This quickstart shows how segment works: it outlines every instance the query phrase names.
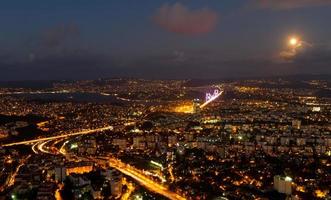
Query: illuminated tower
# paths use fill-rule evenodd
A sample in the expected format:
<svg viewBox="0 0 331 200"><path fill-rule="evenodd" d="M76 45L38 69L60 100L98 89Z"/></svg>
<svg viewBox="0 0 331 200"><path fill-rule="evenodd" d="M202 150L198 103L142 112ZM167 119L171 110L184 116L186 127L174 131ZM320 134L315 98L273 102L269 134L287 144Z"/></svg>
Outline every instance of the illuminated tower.
<svg viewBox="0 0 331 200"><path fill-rule="evenodd" d="M193 102L193 112L196 113L200 111L201 109L200 108L201 102L200 104L200 99L194 99Z"/></svg>

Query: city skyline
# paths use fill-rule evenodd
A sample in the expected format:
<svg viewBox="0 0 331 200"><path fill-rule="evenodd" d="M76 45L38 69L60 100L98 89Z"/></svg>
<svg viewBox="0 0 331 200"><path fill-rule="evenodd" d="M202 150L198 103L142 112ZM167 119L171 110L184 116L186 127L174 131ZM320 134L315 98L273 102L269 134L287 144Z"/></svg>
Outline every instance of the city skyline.
<svg viewBox="0 0 331 200"><path fill-rule="evenodd" d="M27 80L21 87L11 83L0 87L0 165L2 172L0 176L0 197L7 199L40 199L44 198L60 200L83 199L119 199L126 200L149 199L158 200L169 199L173 200L218 199L229 200L276 199L285 200L326 199L330 197L331 135L330 116L330 80L313 78L297 79L283 77L270 79L249 79L220 81L168 80L127 79L123 78L91 80L61 81L53 81L45 85L34 81L33 88ZM305 42L298 38L291 38L288 42L294 49L289 53L293 53Z"/></svg>
<svg viewBox="0 0 331 200"><path fill-rule="evenodd" d="M331 0L103 0L35 0L29 1L11 0L0 3L0 200L206 200L331 200L331 25Z"/></svg>

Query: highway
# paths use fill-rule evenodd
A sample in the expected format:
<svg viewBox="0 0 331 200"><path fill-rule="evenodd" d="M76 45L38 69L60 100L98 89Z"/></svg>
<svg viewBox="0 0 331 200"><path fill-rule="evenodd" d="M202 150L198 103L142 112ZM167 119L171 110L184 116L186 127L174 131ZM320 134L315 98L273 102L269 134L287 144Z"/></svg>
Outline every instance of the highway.
<svg viewBox="0 0 331 200"><path fill-rule="evenodd" d="M153 180L144 174L144 172L124 163L120 160L115 158L111 158L107 159L107 161L90 157L89 160L92 160L99 164L108 165L118 170L122 173L134 179L142 185L151 191L159 194L172 200L185 200L185 198L176 193L171 191L165 186ZM35 153L43 153L54 154L54 152L48 150L51 149L47 145L51 144L52 141L56 143L59 139L63 139L68 137L89 134L102 131L108 130L112 130L113 128L111 125L106 127L90 130L86 130L78 132L55 136L37 139L6 144L2 146L11 146L20 145L35 144L31 147ZM68 142L70 140L66 140L58 152L66 156L66 153L64 147ZM86 158L81 159L86 161Z"/></svg>
<svg viewBox="0 0 331 200"><path fill-rule="evenodd" d="M174 192L170 191L167 187L162 185L159 183L154 181L145 175L139 170L129 165L122 162L118 159L114 158L109 158L107 162L108 162L109 166L110 166L116 169L122 173L132 178L151 191L159 194L171 200L183 200L187 199ZM104 165L106 161L98 159L93 158L89 158L96 162L102 165Z"/></svg>
<svg viewBox="0 0 331 200"><path fill-rule="evenodd" d="M1 145L5 147L11 146L20 145L34 144L32 143L34 143L46 141L51 140L59 139L68 137L82 135L89 134L102 131L109 130L113 130L113 126L106 126L108 127L104 127L95 129L84 130L79 132L71 133L55 136L48 137L36 139L24 141L11 143Z"/></svg>
<svg viewBox="0 0 331 200"><path fill-rule="evenodd" d="M169 190L167 187L153 180L146 175L145 175L143 171L135 168L135 167L129 165L116 158L110 157L105 158L85 157L79 157L79 159L87 161L91 161L100 165L101 166L105 167L109 166L114 168L121 172L121 173L126 175L132 178L149 190L153 192L161 195L171 200L184 200L187 199L178 194Z"/></svg>
<svg viewBox="0 0 331 200"><path fill-rule="evenodd" d="M46 148L48 147L45 147L46 144L52 141L53 140L47 140L47 141L40 143L38 143L37 147L39 151L43 152L41 153L51 154L51 152Z"/></svg>
<svg viewBox="0 0 331 200"><path fill-rule="evenodd" d="M88 161L92 161L100 165L105 167L109 166L114 168L121 172L122 173L132 178L138 182L149 190L156 193L168 198L168 199L175 200L183 200L187 199L183 197L176 193L171 191L165 186L153 180L144 174L144 172L135 168L134 167L124 163L120 160L112 157L99 159L94 157L78 157L79 159ZM66 155L67 152L64 151L64 147L67 142L68 144L68 139L61 148L60 153L64 155Z"/></svg>

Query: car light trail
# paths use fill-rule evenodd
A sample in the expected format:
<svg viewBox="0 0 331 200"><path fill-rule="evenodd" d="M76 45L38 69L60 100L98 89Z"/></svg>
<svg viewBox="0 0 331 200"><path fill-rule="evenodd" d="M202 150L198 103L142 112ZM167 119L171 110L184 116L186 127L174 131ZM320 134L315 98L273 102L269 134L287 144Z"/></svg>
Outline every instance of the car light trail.
<svg viewBox="0 0 331 200"><path fill-rule="evenodd" d="M32 146L32 150L35 154L39 154L37 147L39 144L40 143L36 143Z"/></svg>
<svg viewBox="0 0 331 200"><path fill-rule="evenodd" d="M67 153L65 149L65 145L70 141L68 140L66 141L62 144L62 145L59 150L59 153L65 156Z"/></svg>
<svg viewBox="0 0 331 200"><path fill-rule="evenodd" d="M122 184L127 186L127 189L125 193L121 196L121 200L128 200L135 189L135 185L134 187L133 183L128 182L125 177L124 179L123 177Z"/></svg>
<svg viewBox="0 0 331 200"><path fill-rule="evenodd" d="M175 181L175 178L173 174L173 168L169 163L168 167L168 171L170 175L170 181L173 182Z"/></svg>
<svg viewBox="0 0 331 200"><path fill-rule="evenodd" d="M38 144L40 145L37 145L38 150L42 152L42 153L51 154L53 154L46 148L48 147L43 147L48 143L52 141L53 140L49 140L41 143Z"/></svg>
<svg viewBox="0 0 331 200"><path fill-rule="evenodd" d="M137 181L148 189L154 192L164 196L172 200L184 200L187 199L182 196L171 191L165 186L158 183L154 181L144 174L144 173L137 169L120 161L119 159L113 158L109 158L106 162L110 166L118 170L125 175L129 176ZM113 129L112 125L104 128L82 131L80 132L51 137L38 139L27 141L12 143L3 146L11 146L23 144L27 144L38 143L32 146L37 152L36 147L40 151L44 153L52 153L47 150L43 149L45 145L54 140L72 136L87 134L105 130ZM65 145L69 142L68 140L64 142L59 151L61 154L65 155L66 153L64 149ZM99 163L102 162L104 163L106 161L99 160L101 159L89 158ZM11 180L10 183L14 183ZM12 176L15 177L16 175Z"/></svg>
<svg viewBox="0 0 331 200"><path fill-rule="evenodd" d="M55 192L54 196L56 200L62 200L61 193L59 192L63 189L64 185L62 184L58 184L58 187Z"/></svg>
<svg viewBox="0 0 331 200"><path fill-rule="evenodd" d="M18 173L20 169L26 162L31 156L31 155L28 156L22 159L16 169L8 178L6 182L3 186L0 187L0 192L2 192L7 188L14 185L14 184L16 180L16 176Z"/></svg>
<svg viewBox="0 0 331 200"><path fill-rule="evenodd" d="M180 195L168 190L168 188L150 179L141 173L136 169L128 165L123 163L119 160L118 159L110 158L109 161L109 165L114 168L115 168L125 175L129 176L137 181L148 189L152 191L162 195L172 200L185 200L185 198L181 196Z"/></svg>
<svg viewBox="0 0 331 200"><path fill-rule="evenodd" d="M34 144L32 143L40 142L57 139L74 136L81 135L89 134L101 131L109 130L113 130L113 126L108 126L106 127L100 128L88 130L80 131L81 132L72 133L61 135L48 137L44 138L29 140L27 141L17 142L1 145L5 147L19 145Z"/></svg>

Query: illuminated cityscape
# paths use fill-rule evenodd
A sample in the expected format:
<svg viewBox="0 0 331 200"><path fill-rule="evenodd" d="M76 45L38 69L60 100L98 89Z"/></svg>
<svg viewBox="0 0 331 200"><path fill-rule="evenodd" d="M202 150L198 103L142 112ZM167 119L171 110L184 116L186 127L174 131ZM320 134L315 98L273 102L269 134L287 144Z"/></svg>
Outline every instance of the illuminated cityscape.
<svg viewBox="0 0 331 200"><path fill-rule="evenodd" d="M155 0L151 1L109 0L59 0L53 1L37 0L31 1L11 0L0 3L0 34L0 200L228 200L331 200L331 25L331 0L238 0L234 1L190 0Z"/></svg>
<svg viewBox="0 0 331 200"><path fill-rule="evenodd" d="M316 95L318 91L331 89L328 81L305 80L306 88L290 88L298 82L283 79L230 81L206 84L202 81L198 86L190 86L193 80L177 81L159 81L131 79L121 79L121 87L114 83L114 79L104 80L104 86L95 85L96 81L76 81L69 84L55 84L52 88L34 90L22 88L1 88L1 148L3 172L1 176L1 191L18 199L27 197L72 198L76 199L85 198L101 199L105 198L132 199L138 198L167 199L211 199L215 198L232 199L249 199L253 196L258 199L291 197L299 199L324 198L329 194L331 157L330 112L331 103L328 96ZM138 97L135 89L144 88L148 95ZM93 95L93 99L85 100L86 96ZM287 85L276 89L274 85ZM50 94L54 96L55 101L49 99ZM150 95L159 97L151 99Z"/></svg>

